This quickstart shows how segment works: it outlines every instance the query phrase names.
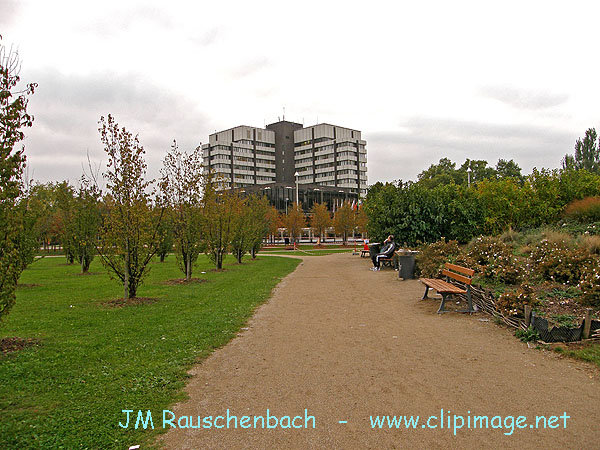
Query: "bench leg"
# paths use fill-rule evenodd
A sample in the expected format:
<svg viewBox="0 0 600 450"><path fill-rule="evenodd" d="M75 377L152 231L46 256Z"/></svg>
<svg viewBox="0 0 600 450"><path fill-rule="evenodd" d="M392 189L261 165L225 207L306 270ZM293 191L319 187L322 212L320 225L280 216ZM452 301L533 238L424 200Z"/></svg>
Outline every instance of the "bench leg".
<svg viewBox="0 0 600 450"><path fill-rule="evenodd" d="M473 313L476 312L473 307L471 292L470 286L467 286L467 295L466 293L468 304L468 308L465 310L460 310L459 312L469 313Z"/></svg>
<svg viewBox="0 0 600 450"><path fill-rule="evenodd" d="M426 285L425 288L425 292L422 298L423 299L427 299L429 298L428 295L429 286Z"/></svg>
<svg viewBox="0 0 600 450"><path fill-rule="evenodd" d="M440 306L437 312L439 314L446 312L447 312L444 308L445 303L447 299L447 298L451 296L451 294L443 293L442 296L442 298Z"/></svg>

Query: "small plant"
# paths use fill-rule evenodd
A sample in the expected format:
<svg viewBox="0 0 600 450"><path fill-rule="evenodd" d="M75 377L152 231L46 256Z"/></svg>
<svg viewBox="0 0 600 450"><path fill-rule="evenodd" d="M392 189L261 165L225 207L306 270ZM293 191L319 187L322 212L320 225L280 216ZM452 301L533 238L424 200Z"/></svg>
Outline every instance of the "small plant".
<svg viewBox="0 0 600 450"><path fill-rule="evenodd" d="M576 298L581 296L581 291L577 288L573 286L564 287L563 288L555 287L550 290L545 292L541 292L538 296L539 300L554 299L560 300Z"/></svg>
<svg viewBox="0 0 600 450"><path fill-rule="evenodd" d="M533 342L538 341L540 337L538 332L531 325L527 330L519 329L518 328L515 332L515 336L521 340L523 342Z"/></svg>
<svg viewBox="0 0 600 450"><path fill-rule="evenodd" d="M552 322L561 327L574 328L578 327L578 323L577 317L571 314L555 314L551 316Z"/></svg>
<svg viewBox="0 0 600 450"><path fill-rule="evenodd" d="M590 254L600 255L600 235L587 235L583 234L579 239L579 246Z"/></svg>

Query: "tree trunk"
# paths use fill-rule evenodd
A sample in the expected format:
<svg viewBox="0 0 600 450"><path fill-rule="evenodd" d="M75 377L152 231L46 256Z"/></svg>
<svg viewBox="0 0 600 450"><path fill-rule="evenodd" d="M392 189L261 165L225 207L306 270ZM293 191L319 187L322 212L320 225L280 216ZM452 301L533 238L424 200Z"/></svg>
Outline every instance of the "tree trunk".
<svg viewBox="0 0 600 450"><path fill-rule="evenodd" d="M130 261L129 248L129 242L127 238L126 241L125 251L124 272L124 299L127 299L132 297L129 297L129 265Z"/></svg>
<svg viewBox="0 0 600 450"><path fill-rule="evenodd" d="M191 254L188 250L186 257L186 280L189 282L191 279L192 270L191 265Z"/></svg>

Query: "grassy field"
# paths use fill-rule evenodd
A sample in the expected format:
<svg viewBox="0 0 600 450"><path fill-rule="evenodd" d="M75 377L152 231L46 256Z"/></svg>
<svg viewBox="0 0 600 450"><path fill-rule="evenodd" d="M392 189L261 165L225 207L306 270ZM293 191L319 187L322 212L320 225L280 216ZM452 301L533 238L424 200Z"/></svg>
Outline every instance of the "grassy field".
<svg viewBox="0 0 600 450"><path fill-rule="evenodd" d="M13 336L38 339L39 345L0 357L0 449L127 449L130 445L151 443L162 427L157 426L163 410L182 398L182 389L191 365L231 340L251 315L256 307L268 298L273 287L298 264L299 260L284 258L263 258L238 265L228 257L224 271L215 273L207 259L201 257L193 275L207 281L189 284L167 284L167 280L182 278L171 255L165 263L153 262L150 275L138 292L138 296L156 299L154 303L116 308L104 304L122 294L120 285L108 277L97 259L93 262L90 275L80 275L78 265L66 265L63 258L47 258L36 262L23 273L17 293L17 303L0 328L0 337ZM123 409L153 411L156 431L118 427L119 421L124 421Z"/></svg>
<svg viewBox="0 0 600 450"><path fill-rule="evenodd" d="M333 249L325 249L287 250L276 250L262 251L258 254L259 256L263 253L271 254L276 255L284 255L307 256L322 256L334 253L351 253L353 249L349 248L335 248Z"/></svg>
<svg viewBox="0 0 600 450"><path fill-rule="evenodd" d="M570 357L593 363L600 368L600 344L593 344L586 347L580 349L572 350L568 349L564 349L559 347L554 350L557 352Z"/></svg>

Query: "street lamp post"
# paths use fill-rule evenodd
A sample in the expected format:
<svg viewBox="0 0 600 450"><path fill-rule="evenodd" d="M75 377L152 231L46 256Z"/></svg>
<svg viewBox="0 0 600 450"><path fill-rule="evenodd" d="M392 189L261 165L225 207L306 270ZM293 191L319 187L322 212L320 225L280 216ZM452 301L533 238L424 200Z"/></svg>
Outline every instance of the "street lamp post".
<svg viewBox="0 0 600 450"><path fill-rule="evenodd" d="M470 187L471 183L471 174L472 170L469 166L467 170L468 178L468 187Z"/></svg>
<svg viewBox="0 0 600 450"><path fill-rule="evenodd" d="M296 184L296 205L298 209L299 207L299 173L296 171L294 175L295 176Z"/></svg>

